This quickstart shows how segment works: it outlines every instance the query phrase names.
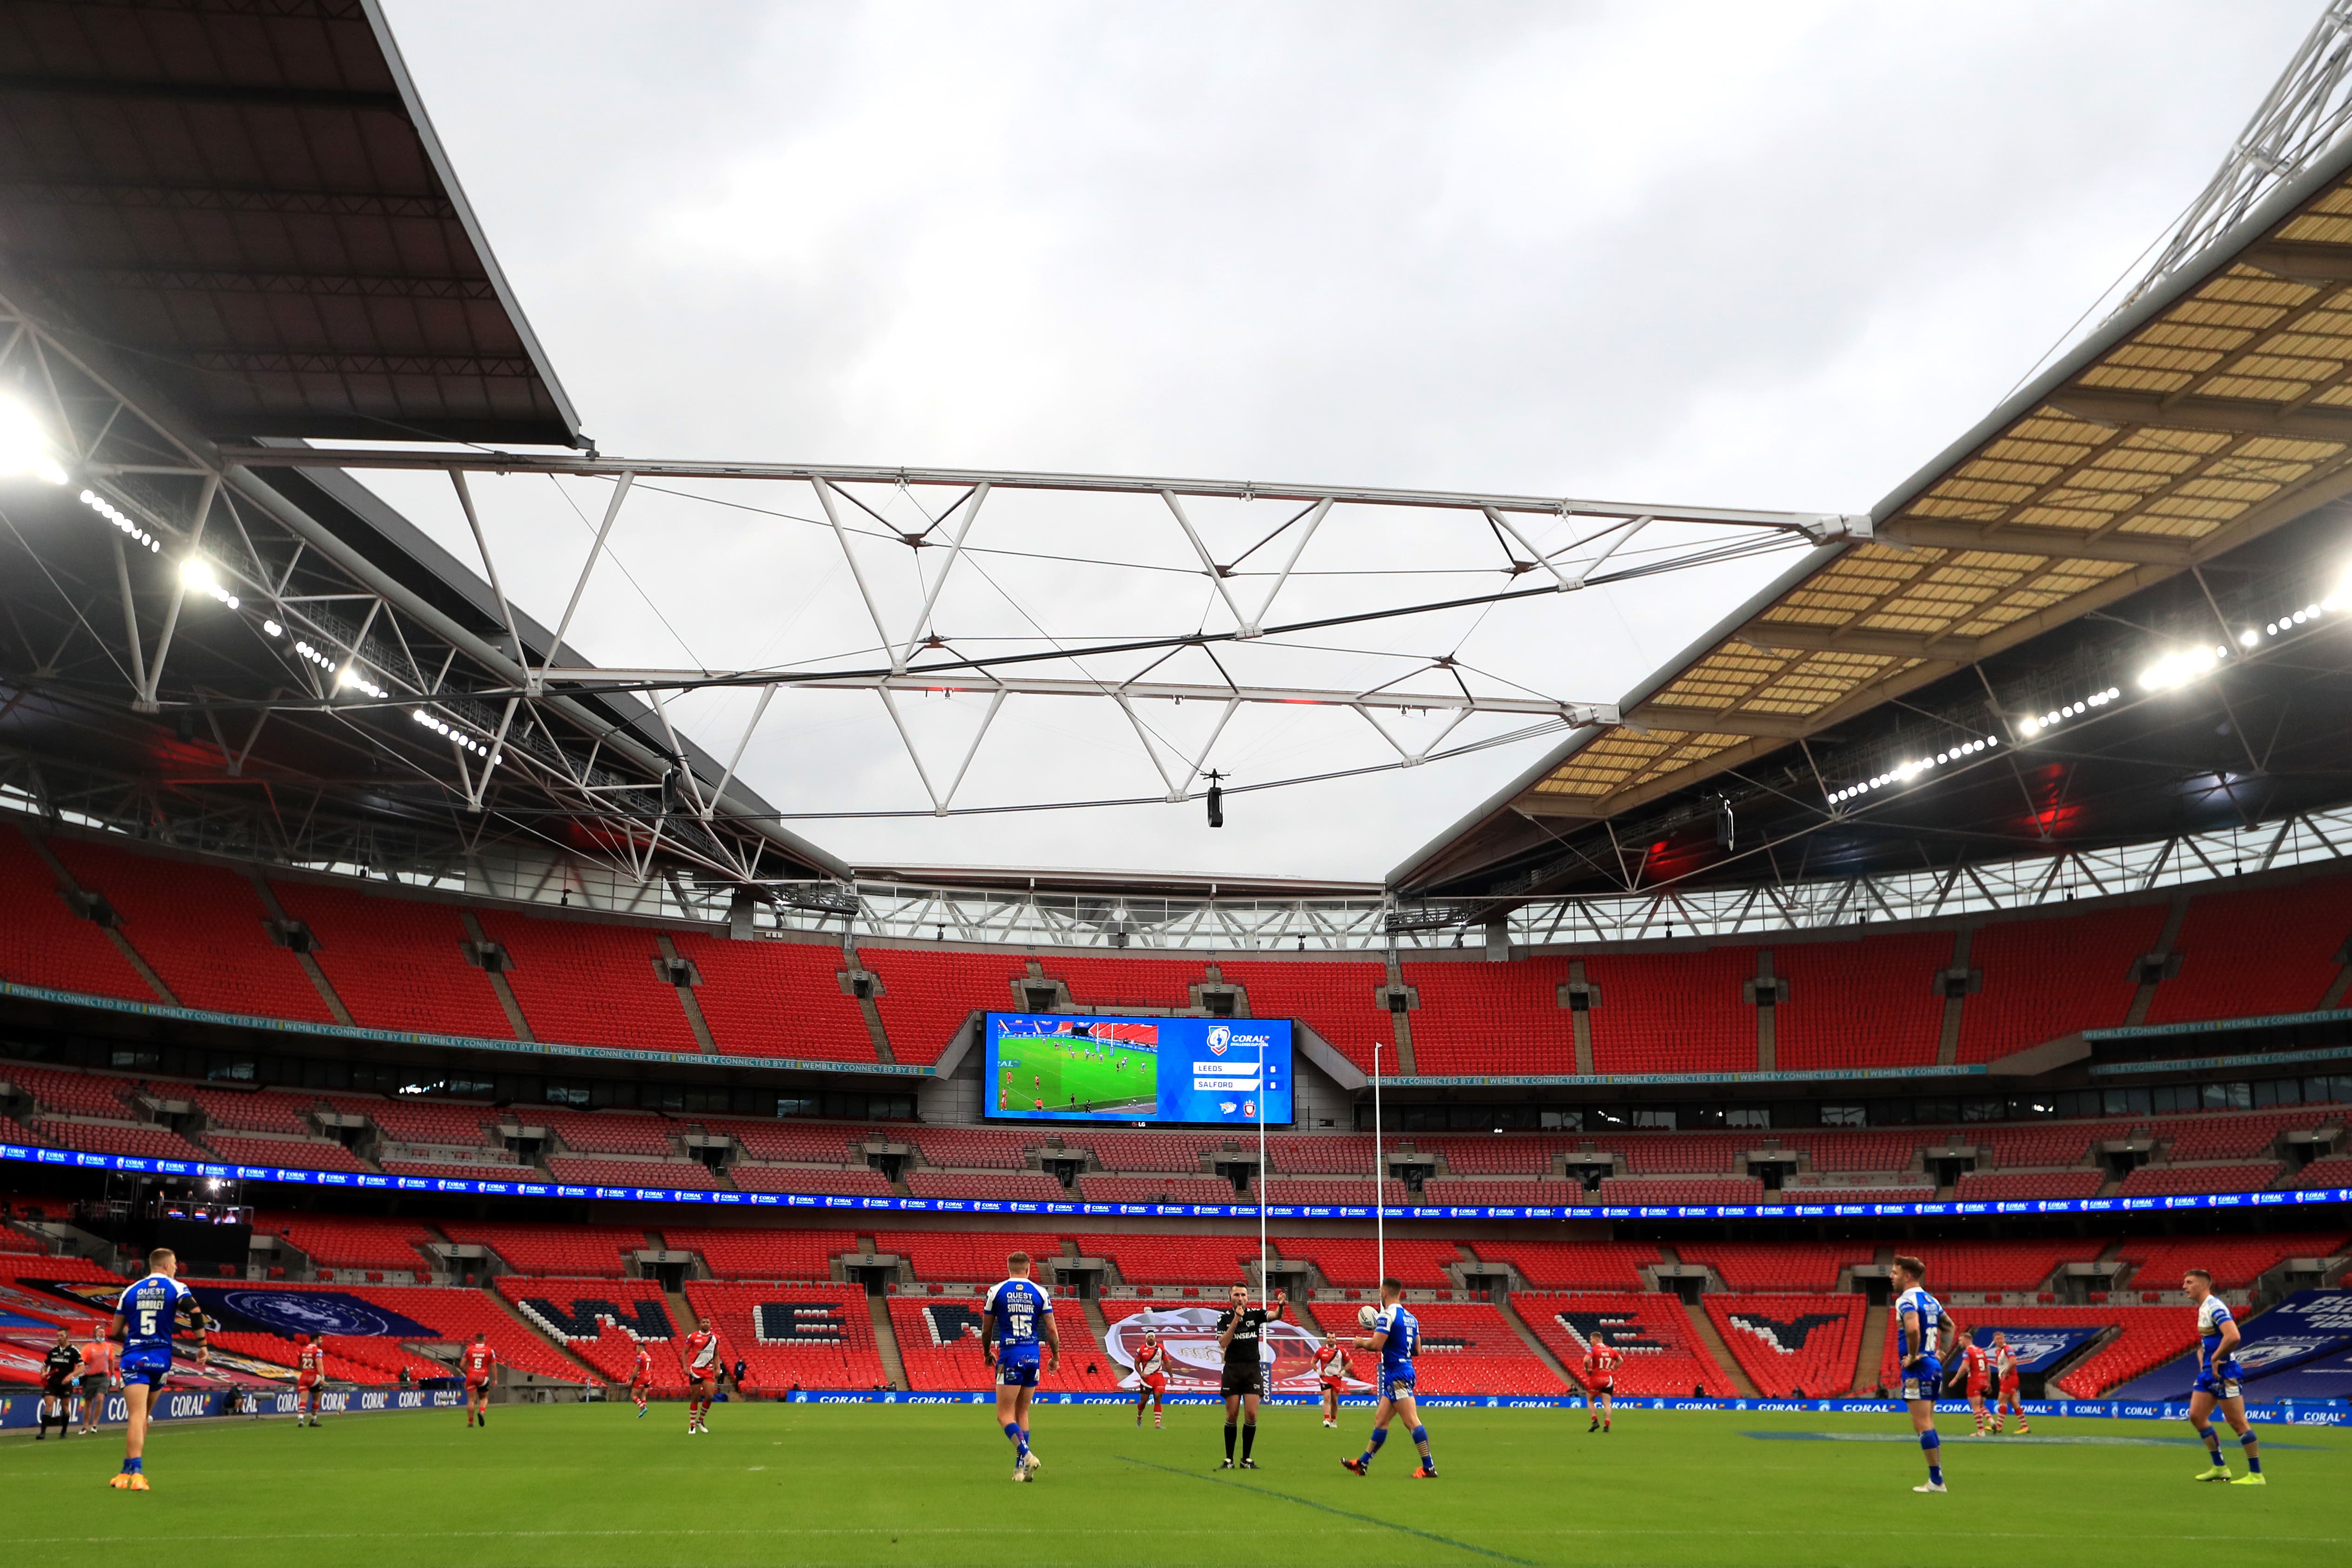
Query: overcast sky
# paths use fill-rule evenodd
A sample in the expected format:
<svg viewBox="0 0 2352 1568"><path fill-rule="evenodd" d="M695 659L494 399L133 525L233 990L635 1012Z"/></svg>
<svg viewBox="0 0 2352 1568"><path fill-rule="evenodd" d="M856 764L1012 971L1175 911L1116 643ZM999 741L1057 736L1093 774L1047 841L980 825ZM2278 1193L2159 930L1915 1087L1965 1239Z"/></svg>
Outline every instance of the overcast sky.
<svg viewBox="0 0 2352 1568"><path fill-rule="evenodd" d="M496 254L590 432L606 453L1289 479L1862 512L1985 414L2192 198L2317 13L2316 4L1420 5L600 5L388 0L396 35ZM1212 833L1196 805L793 824L856 864L1042 864L1374 878L1542 755L1538 739L1408 771L1248 795ZM622 566L591 591L571 640L601 663L740 664L851 653L874 642L836 548L807 523L649 497L614 536ZM1778 570L1785 557L1360 634L1343 655L1265 653L1293 685L1388 678L1385 652L1447 652L1552 696L1614 698ZM929 800L884 710L868 694L807 693L777 702L749 747L745 777L785 812L923 808ZM1019 699L991 737L956 803L989 805L1161 792L1126 721L1107 705ZM1212 618L1201 577L1126 577L1003 558L954 605L957 633L1083 635ZM510 592L550 624L561 615L604 489L490 486L485 503ZM1245 783L1395 756L1357 720L1288 710L1236 723L1215 755ZM992 543L1183 565L1164 510L990 511ZM1370 528L1319 535L1308 565L1491 566L1491 542ZM936 772L953 773L978 707L941 701L909 720ZM731 753L749 701L693 698L677 716L712 752ZM446 488L387 480L382 488L455 549L463 534ZM1287 512L1204 522L1224 556ZM1150 720L1171 755L1201 742L1192 706ZM1347 593L1433 597L1385 579L1351 580ZM774 507L809 513L805 487Z"/></svg>

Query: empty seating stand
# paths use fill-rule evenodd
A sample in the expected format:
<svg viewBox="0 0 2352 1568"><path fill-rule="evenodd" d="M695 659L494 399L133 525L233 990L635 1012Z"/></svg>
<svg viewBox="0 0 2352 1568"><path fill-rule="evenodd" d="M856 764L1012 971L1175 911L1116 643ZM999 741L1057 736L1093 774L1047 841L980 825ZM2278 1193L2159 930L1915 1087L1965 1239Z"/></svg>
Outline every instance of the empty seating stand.
<svg viewBox="0 0 2352 1568"><path fill-rule="evenodd" d="M1587 978L1601 988L1601 1004L1590 1012L1594 1071L1611 1073L1675 1071L1755 1071L1758 1063L1759 1035L1756 1010L1743 997L1743 984L1756 978L1758 961L1753 946L1734 946L1667 953L1594 955L1585 960Z"/></svg>
<svg viewBox="0 0 2352 1568"><path fill-rule="evenodd" d="M1421 1328L1420 1350L1415 1361L1416 1386L1431 1395L1468 1394L1559 1395L1567 1389L1558 1375L1530 1352L1496 1307L1484 1303L1412 1302L1411 1306Z"/></svg>
<svg viewBox="0 0 2352 1568"><path fill-rule="evenodd" d="M451 1242L481 1246L497 1254L515 1273L619 1279L627 1271L624 1254L648 1247L644 1229L633 1227L552 1225L489 1221L444 1221L439 1228Z"/></svg>
<svg viewBox="0 0 2352 1568"><path fill-rule="evenodd" d="M2063 917L2041 916L1988 924L1974 932L1969 951L1969 966L1982 974L1981 988L1963 1003L1958 1056L1964 1063L1994 1060L2080 1030L2123 1024L2137 988L2136 961L2153 951L2164 928L2168 911L2159 904Z"/></svg>
<svg viewBox="0 0 2352 1568"><path fill-rule="evenodd" d="M2117 1187L2116 1197L2164 1196L2186 1194L2254 1192L2268 1189L2276 1180L2284 1167L2275 1162L2183 1166L2147 1166L2131 1171Z"/></svg>
<svg viewBox="0 0 2352 1568"><path fill-rule="evenodd" d="M1570 977L1569 961L1563 958L1530 958L1505 965L1482 961L1408 961L1400 966L1403 983L1417 991L1420 1006L1411 1018L1417 1069L1422 1074L1574 1073L1577 1070L1572 1014L1559 1006L1557 987Z"/></svg>
<svg viewBox="0 0 2352 1568"><path fill-rule="evenodd" d="M1086 1175L1078 1178L1079 1196L1087 1201L1133 1204L1164 1203L1181 1204L1231 1204L1238 1201L1233 1183L1223 1178L1208 1176Z"/></svg>
<svg viewBox="0 0 2352 1568"><path fill-rule="evenodd" d="M1483 1261L1510 1264L1527 1288L1542 1291L1646 1291L1650 1286L1640 1270L1662 1261L1656 1244L1645 1242L1589 1241L1481 1241L1474 1243L1475 1253Z"/></svg>
<svg viewBox="0 0 2352 1568"><path fill-rule="evenodd" d="M2208 1270L2217 1289L2227 1291L2252 1288L2263 1274L2292 1257L2333 1257L2347 1250L2347 1235L2340 1230L2245 1236L2218 1236L2197 1238L2127 1238L2117 1246L2117 1254L2135 1269L2127 1282L2133 1290L2179 1291L2184 1271L2191 1268Z"/></svg>
<svg viewBox="0 0 2352 1568"><path fill-rule="evenodd" d="M1008 1256L1015 1250L1028 1251L1034 1258L1053 1256L1060 1251L1057 1238L1021 1232L933 1231L896 1230L873 1232L877 1252L908 1259L919 1281L987 1285L1005 1279Z"/></svg>
<svg viewBox="0 0 2352 1568"><path fill-rule="evenodd" d="M740 1356L747 1364L747 1385L753 1395L774 1395L796 1385L805 1388L871 1388L888 1385L863 1291L839 1287L690 1281L685 1284L685 1296L699 1319L717 1334L727 1364Z"/></svg>
<svg viewBox="0 0 2352 1568"><path fill-rule="evenodd" d="M289 916L303 923L318 945L312 955L357 1025L363 1027L491 1039L512 1039L514 1031L487 972L467 959L467 935L458 908L444 903L372 894L346 886L279 879L272 881L272 890Z"/></svg>
<svg viewBox="0 0 2352 1568"><path fill-rule="evenodd" d="M0 978L46 988L149 1002L156 1000L155 993L100 926L77 915L59 891L57 875L16 829L0 822L0 906L7 910L7 918L0 921Z"/></svg>
<svg viewBox="0 0 2352 1568"><path fill-rule="evenodd" d="M1824 1397L1845 1394L1853 1380L1864 1327L1864 1298L1851 1294L1709 1294L1702 1298L1706 1312L1744 1373L1766 1397Z"/></svg>
<svg viewBox="0 0 2352 1568"><path fill-rule="evenodd" d="M1512 1304L1521 1319L1573 1374L1596 1333L1601 1333L1624 1356L1614 1376L1617 1393L1634 1396L1687 1396L1696 1389L1717 1398L1732 1394L1732 1383L1695 1334L1681 1302L1674 1296L1655 1293L1515 1294Z"/></svg>
<svg viewBox="0 0 2352 1568"><path fill-rule="evenodd" d="M1932 977L1949 967L1954 940L1948 932L1866 936L1857 942L1779 943L1772 946L1773 975L1788 984L1787 997L1774 1008L1775 1067L1782 1071L1933 1065L1939 1046L1945 1002Z"/></svg>
<svg viewBox="0 0 2352 1568"><path fill-rule="evenodd" d="M1288 960L1223 961L1220 970L1226 982L1244 988L1253 1017L1288 1018L1307 1023L1323 1040L1360 1069L1373 1066L1373 1045L1380 1045L1382 1071L1392 1074L1400 1071L1391 1018L1374 998L1388 978L1385 964L1349 959L1320 959L1303 956Z"/></svg>
<svg viewBox="0 0 2352 1568"><path fill-rule="evenodd" d="M112 844L59 838L50 847L85 891L103 895L121 917L122 934L185 1007L331 1024L335 1018L294 953L272 941L268 913L251 881L237 873L183 860L140 854Z"/></svg>
<svg viewBox="0 0 2352 1568"><path fill-rule="evenodd" d="M1851 1264L1872 1262L1875 1248L1867 1242L1783 1242L1732 1241L1679 1243L1676 1250L1683 1263L1710 1267L1732 1291L1755 1293L1797 1291L1827 1294L1835 1291L1843 1270Z"/></svg>
<svg viewBox="0 0 2352 1568"><path fill-rule="evenodd" d="M2148 1014L2150 1024L2298 1012L2318 1009L2341 970L2338 958L2352 930L2352 877L2331 876L2280 887L2202 893L2192 899L2173 951L2179 959L2179 971L2158 986Z"/></svg>
<svg viewBox="0 0 2352 1568"><path fill-rule="evenodd" d="M860 961L882 981L877 1007L898 1061L919 1063L935 1062L975 1010L1013 1010L1012 980L1024 972L1023 960L1013 955L867 946L859 949Z"/></svg>
<svg viewBox="0 0 2352 1568"><path fill-rule="evenodd" d="M719 1051L728 1054L844 1061L874 1061L877 1056L859 1003L840 988L843 956L837 946L781 941L737 941L682 931L671 936L679 956L694 964L701 982L695 994Z"/></svg>
<svg viewBox="0 0 2352 1568"><path fill-rule="evenodd" d="M504 977L534 1035L541 1040L698 1053L700 1050L676 989L656 967L661 954L652 930L585 920L568 920L485 910L478 917L486 936L504 947L512 965Z"/></svg>
<svg viewBox="0 0 2352 1568"><path fill-rule="evenodd" d="M660 1233L667 1249L698 1253L717 1279L759 1281L824 1281L830 1278L833 1257L857 1250L855 1234L845 1230L786 1228L665 1226Z"/></svg>
<svg viewBox="0 0 2352 1568"><path fill-rule="evenodd" d="M415 1220L264 1211L254 1218L256 1233L280 1236L317 1264L338 1268L426 1270L431 1265L421 1249L435 1239L425 1225Z"/></svg>
<svg viewBox="0 0 2352 1568"><path fill-rule="evenodd" d="M1117 1269L1122 1281L1129 1285L1225 1287L1244 1281L1244 1262L1259 1255L1255 1235L1171 1235L1083 1233L1074 1237L1082 1256L1107 1258Z"/></svg>
<svg viewBox="0 0 2352 1568"><path fill-rule="evenodd" d="M1074 1197L1053 1176L1038 1172L947 1171L916 1169L906 1176L908 1191L917 1197L963 1197L1024 1201L1065 1201Z"/></svg>
<svg viewBox="0 0 2352 1568"><path fill-rule="evenodd" d="M1272 1239L1273 1249L1283 1260L1302 1260L1313 1263L1327 1287L1373 1289L1378 1285L1381 1273L1380 1251L1371 1237L1339 1239L1276 1236ZM1445 1266L1461 1261L1460 1250L1454 1242L1391 1234L1385 1240L1386 1270L1410 1289L1450 1289L1455 1284Z"/></svg>
<svg viewBox="0 0 2352 1568"><path fill-rule="evenodd" d="M870 1168L832 1168L738 1162L729 1169L729 1177L738 1189L748 1192L794 1193L813 1195L889 1197L894 1189L881 1171Z"/></svg>
<svg viewBox="0 0 2352 1568"><path fill-rule="evenodd" d="M2106 1179L2104 1172L2089 1169L2033 1172L1973 1172L1961 1175L1954 1196L1963 1201L2008 1201L2042 1199L2077 1199L2097 1196Z"/></svg>

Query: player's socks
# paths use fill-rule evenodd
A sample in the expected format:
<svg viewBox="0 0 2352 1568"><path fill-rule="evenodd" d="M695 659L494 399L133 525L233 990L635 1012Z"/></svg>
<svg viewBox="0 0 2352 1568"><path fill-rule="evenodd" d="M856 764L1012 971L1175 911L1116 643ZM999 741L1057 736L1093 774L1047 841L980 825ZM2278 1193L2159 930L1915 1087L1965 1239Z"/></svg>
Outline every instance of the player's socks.
<svg viewBox="0 0 2352 1568"><path fill-rule="evenodd" d="M1237 1426L1229 1420L1223 1427L1223 1437L1226 1462L1230 1464L1234 1457Z"/></svg>
<svg viewBox="0 0 2352 1568"><path fill-rule="evenodd" d="M1360 1468L1366 1469L1386 1440L1387 1433L1385 1428L1375 1427L1371 1435L1369 1446L1358 1461Z"/></svg>
<svg viewBox="0 0 2352 1568"><path fill-rule="evenodd" d="M2262 1472L2262 1466L2257 1449L2258 1437L2254 1432L2250 1431L2242 1436L2240 1439L2250 1474L2259 1476Z"/></svg>
<svg viewBox="0 0 2352 1568"><path fill-rule="evenodd" d="M2209 1425L2200 1434L2208 1452L2210 1469L2220 1471L2227 1469L2221 1449L2219 1433Z"/></svg>
<svg viewBox="0 0 2352 1568"><path fill-rule="evenodd" d="M1933 1428L1920 1434L1920 1445L1927 1460L1929 1484L1939 1489L1945 1484L1940 1460L1940 1437Z"/></svg>
<svg viewBox="0 0 2352 1568"><path fill-rule="evenodd" d="M1250 1460L1257 1428L1255 1421L1246 1421L1242 1428L1242 1457L1245 1463Z"/></svg>

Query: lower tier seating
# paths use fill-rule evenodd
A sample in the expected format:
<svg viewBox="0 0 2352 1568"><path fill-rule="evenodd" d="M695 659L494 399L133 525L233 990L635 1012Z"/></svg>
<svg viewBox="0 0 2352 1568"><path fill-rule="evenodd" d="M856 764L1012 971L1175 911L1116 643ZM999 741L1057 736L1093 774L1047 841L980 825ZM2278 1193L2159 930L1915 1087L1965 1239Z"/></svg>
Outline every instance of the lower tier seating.
<svg viewBox="0 0 2352 1568"><path fill-rule="evenodd" d="M1472 1245L1479 1260L1513 1265L1526 1287L1539 1290L1647 1291L1649 1285L1639 1270L1661 1262L1658 1248L1653 1243L1604 1241L1587 1242L1479 1241Z"/></svg>
<svg viewBox="0 0 2352 1568"><path fill-rule="evenodd" d="M887 1176L879 1170L869 1168L830 1169L818 1167L760 1165L740 1162L729 1168L730 1180L741 1191L819 1195L889 1197L894 1192Z"/></svg>
<svg viewBox="0 0 2352 1568"><path fill-rule="evenodd" d="M2352 1244L2341 1230L2236 1237L2127 1239L2117 1245L2116 1255L2135 1268L2126 1283L2132 1290L2179 1291L2183 1271L2194 1268L2210 1271L2214 1286L2224 1291L2252 1288L2263 1274L2291 1258L2310 1257L2325 1258L2345 1252Z"/></svg>
<svg viewBox="0 0 2352 1568"><path fill-rule="evenodd" d="M1734 1385L1695 1334L1681 1301L1664 1293L1514 1294L1512 1304L1523 1321L1572 1373L1579 1367L1594 1333L1601 1333L1624 1357L1615 1375L1615 1390L1622 1395L1688 1396L1696 1389L1712 1397L1729 1397Z"/></svg>
<svg viewBox="0 0 2352 1568"><path fill-rule="evenodd" d="M496 1281L498 1293L539 1331L562 1345L610 1384L625 1386L633 1371L637 1343L645 1342L652 1352L654 1386L661 1391L682 1391L686 1381L677 1343L682 1336L658 1285L648 1281L594 1279L528 1278L506 1275Z"/></svg>
<svg viewBox="0 0 2352 1568"><path fill-rule="evenodd" d="M2252 1192L2267 1189L2276 1179L2284 1167L2273 1161L2252 1164L2192 1166L2142 1166L2131 1172L2117 1187L2117 1196L2135 1197L2204 1193Z"/></svg>
<svg viewBox="0 0 2352 1568"><path fill-rule="evenodd" d="M1859 1295L1822 1292L1818 1294L1706 1295L1702 1300L1712 1323L1749 1380L1767 1397L1832 1397L1850 1391L1864 1329L1864 1301Z"/></svg>
<svg viewBox="0 0 2352 1568"><path fill-rule="evenodd" d="M876 1342L867 1301L862 1291L832 1287L688 1281L684 1288L687 1300L698 1317L719 1335L722 1355L730 1366L738 1356L745 1361L747 1389L754 1395L772 1395L798 1387L875 1388L890 1383Z"/></svg>
<svg viewBox="0 0 2352 1568"><path fill-rule="evenodd" d="M832 1257L858 1250L853 1231L664 1225L659 1233L667 1249L698 1253L714 1276L723 1280L792 1281L828 1281Z"/></svg>
<svg viewBox="0 0 2352 1568"><path fill-rule="evenodd" d="M1972 1172L1962 1175L1954 1192L1958 1199L1972 1201L1999 1201L2051 1198L2084 1198L2096 1196L2105 1182L2105 1173L2090 1169L2039 1172Z"/></svg>
<svg viewBox="0 0 2352 1568"><path fill-rule="evenodd" d="M424 1224L413 1220L261 1211L255 1216L254 1232L281 1237L316 1263L337 1267L423 1270L430 1266L421 1248L435 1238Z"/></svg>
<svg viewBox="0 0 2352 1568"><path fill-rule="evenodd" d="M629 1271L624 1254L648 1248L646 1231L636 1227L528 1224L520 1221L443 1221L439 1229L454 1243L482 1246L498 1256L515 1274L618 1279Z"/></svg>
<svg viewBox="0 0 2352 1568"><path fill-rule="evenodd" d="M1869 1243L1737 1241L1678 1243L1676 1251L1683 1263L1710 1267L1731 1291L1749 1292L1816 1291L1825 1294L1835 1291L1842 1269L1851 1264L1871 1262L1875 1249Z"/></svg>
<svg viewBox="0 0 2352 1568"><path fill-rule="evenodd" d="M1409 1307L1421 1327L1421 1349L1415 1365L1417 1389L1432 1395L1478 1393L1558 1395L1568 1391L1559 1378L1529 1349L1496 1307L1484 1303L1413 1302Z"/></svg>

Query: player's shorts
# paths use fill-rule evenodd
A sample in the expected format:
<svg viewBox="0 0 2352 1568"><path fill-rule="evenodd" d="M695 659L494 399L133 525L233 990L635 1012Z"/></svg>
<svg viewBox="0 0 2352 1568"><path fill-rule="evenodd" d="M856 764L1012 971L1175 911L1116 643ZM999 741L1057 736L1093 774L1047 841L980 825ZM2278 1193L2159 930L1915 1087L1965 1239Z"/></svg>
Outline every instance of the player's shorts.
<svg viewBox="0 0 2352 1568"><path fill-rule="evenodd" d="M1970 1378L1966 1382L1966 1393L1972 1397L1981 1397L1990 1387L1989 1381L1983 1379Z"/></svg>
<svg viewBox="0 0 2352 1568"><path fill-rule="evenodd" d="M41 1386L44 1397L64 1398L72 1396L78 1382L72 1375L46 1379Z"/></svg>
<svg viewBox="0 0 2352 1568"><path fill-rule="evenodd" d="M1337 1377L1325 1376L1318 1379L1320 1387L1324 1392L1341 1393L1345 1392L1345 1379Z"/></svg>
<svg viewBox="0 0 2352 1568"><path fill-rule="evenodd" d="M1904 1368L1899 1396L1906 1401L1933 1400L1943 1383L1943 1371L1939 1358L1928 1356Z"/></svg>
<svg viewBox="0 0 2352 1568"><path fill-rule="evenodd" d="M2015 1397L2021 1393L2021 1385L2019 1380L2013 1378L2003 1380L2000 1385L1999 1394L2003 1397Z"/></svg>
<svg viewBox="0 0 2352 1568"><path fill-rule="evenodd" d="M143 1385L152 1388L163 1386L168 1381L172 1364L167 1354L160 1357L140 1357L125 1356L121 1374L124 1386Z"/></svg>
<svg viewBox="0 0 2352 1568"><path fill-rule="evenodd" d="M1265 1383L1262 1366L1228 1364L1223 1371L1221 1378L1221 1394L1225 1396L1264 1396Z"/></svg>
<svg viewBox="0 0 2352 1568"><path fill-rule="evenodd" d="M307 1392L313 1391L320 1387L322 1381L321 1375L315 1374L298 1375L296 1387L300 1391Z"/></svg>
<svg viewBox="0 0 2352 1568"><path fill-rule="evenodd" d="M1000 1361L997 1369L996 1385L1001 1387L1018 1388L1034 1388L1039 1385L1042 1366L1036 1360L1024 1360L1015 1362Z"/></svg>
<svg viewBox="0 0 2352 1568"><path fill-rule="evenodd" d="M2236 1399L2242 1396L2240 1368L2234 1362L2219 1368L2199 1374L2192 1386L2192 1392L2209 1395L2218 1400Z"/></svg>
<svg viewBox="0 0 2352 1568"><path fill-rule="evenodd" d="M485 1377L465 1379L465 1388L469 1396L478 1393L487 1394L489 1387L489 1379Z"/></svg>
<svg viewBox="0 0 2352 1568"><path fill-rule="evenodd" d="M1167 1385L1167 1378L1165 1375L1159 1375L1142 1379L1141 1386L1156 1398L1164 1396Z"/></svg>
<svg viewBox="0 0 2352 1568"><path fill-rule="evenodd" d="M1393 1370L1383 1367L1380 1375L1380 1395L1382 1399L1392 1400L1401 1397L1410 1397L1415 1394L1413 1368L1409 1366Z"/></svg>

